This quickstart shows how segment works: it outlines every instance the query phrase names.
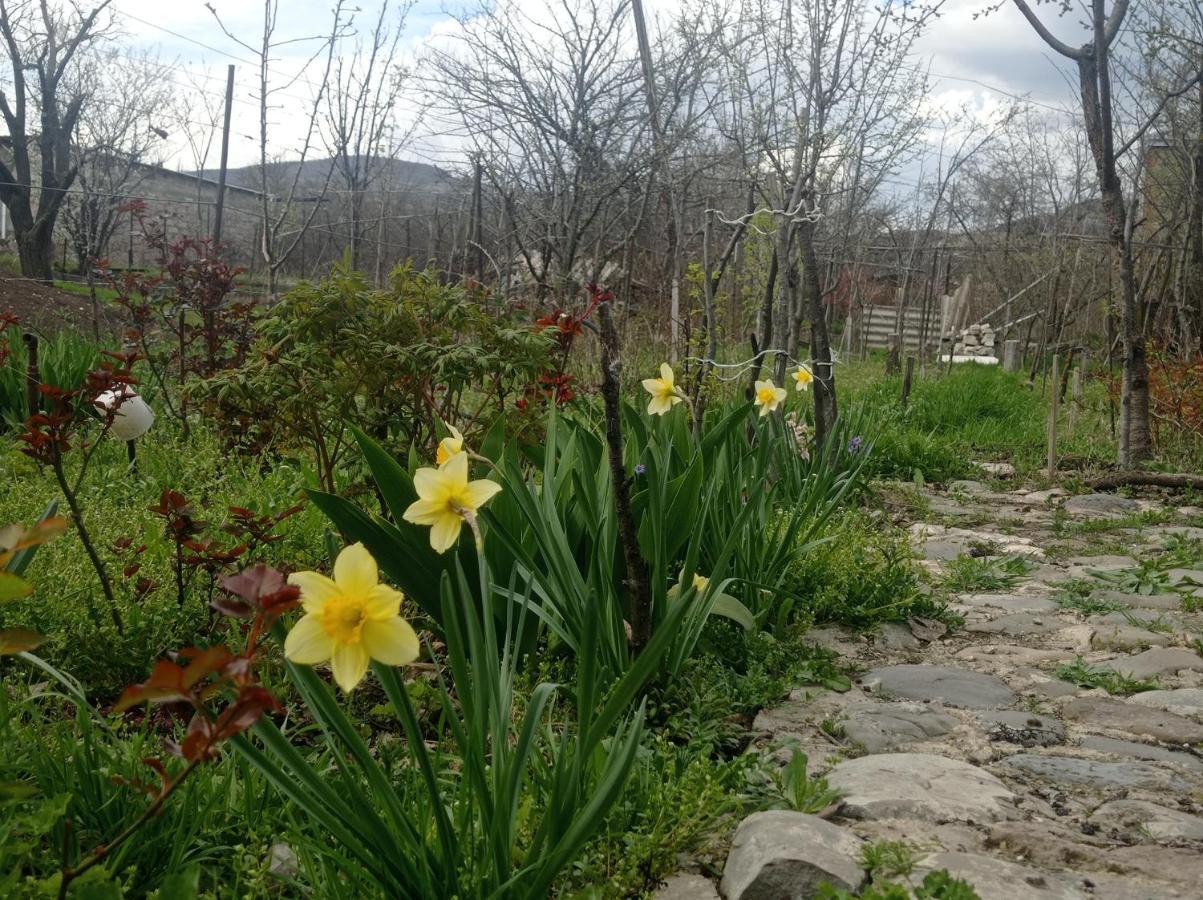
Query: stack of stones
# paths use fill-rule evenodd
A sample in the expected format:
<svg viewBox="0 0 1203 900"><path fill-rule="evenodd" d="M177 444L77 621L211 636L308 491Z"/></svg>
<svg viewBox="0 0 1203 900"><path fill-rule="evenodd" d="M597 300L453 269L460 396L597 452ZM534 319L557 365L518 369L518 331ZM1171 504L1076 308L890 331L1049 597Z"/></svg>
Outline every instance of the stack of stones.
<svg viewBox="0 0 1203 900"><path fill-rule="evenodd" d="M995 332L989 324L974 324L963 330L954 345L953 356L972 356L995 357Z"/></svg>

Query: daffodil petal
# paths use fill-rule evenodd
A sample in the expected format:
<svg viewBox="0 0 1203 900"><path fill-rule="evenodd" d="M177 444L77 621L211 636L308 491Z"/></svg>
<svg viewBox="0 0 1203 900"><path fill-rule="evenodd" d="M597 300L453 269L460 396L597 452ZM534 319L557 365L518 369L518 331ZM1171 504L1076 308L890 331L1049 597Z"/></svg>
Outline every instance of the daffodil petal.
<svg viewBox="0 0 1203 900"><path fill-rule="evenodd" d="M414 488L420 498L427 500L438 499L445 495L445 482L439 469L424 467L417 470L413 477Z"/></svg>
<svg viewBox="0 0 1203 900"><path fill-rule="evenodd" d="M464 497L473 509L478 509L486 503L502 489L501 485L490 480L484 479L474 481L469 483L464 493Z"/></svg>
<svg viewBox="0 0 1203 900"><path fill-rule="evenodd" d="M427 499L420 499L410 504L403 514L403 519L414 524L423 525L431 525L446 509L446 503Z"/></svg>
<svg viewBox="0 0 1203 900"><path fill-rule="evenodd" d="M288 576L288 583L300 588L302 606L306 613L314 613L319 612L328 600L340 594L339 588L332 579L320 573L312 571L294 572Z"/></svg>
<svg viewBox="0 0 1203 900"><path fill-rule="evenodd" d="M437 471L442 475L441 485L446 485L449 481L452 486L468 482L468 458L466 453L456 453ZM422 491L419 490L419 495L423 496Z"/></svg>
<svg viewBox="0 0 1203 900"><path fill-rule="evenodd" d="M654 395L659 395L661 380L653 378L642 379L642 385L645 390Z"/></svg>
<svg viewBox="0 0 1203 900"><path fill-rule="evenodd" d="M378 566L374 558L360 541L345 547L339 554L334 565L334 580L341 592L354 595L369 593L379 582Z"/></svg>
<svg viewBox="0 0 1203 900"><path fill-rule="evenodd" d="M675 384L675 375L668 363L662 363L660 369L661 379L670 387Z"/></svg>
<svg viewBox="0 0 1203 900"><path fill-rule="evenodd" d="M364 612L367 619L371 621L382 621L398 615L403 596L401 592L387 585L378 584L369 593L364 601Z"/></svg>
<svg viewBox="0 0 1203 900"><path fill-rule="evenodd" d="M463 519L453 513L447 513L432 523L430 539L431 546L436 552L441 554L455 544L463 524Z"/></svg>
<svg viewBox="0 0 1203 900"><path fill-rule="evenodd" d="M655 396L649 401L648 408L649 415L661 415L665 414L671 410L672 406L671 398L663 396Z"/></svg>
<svg viewBox="0 0 1203 900"><path fill-rule="evenodd" d="M420 645L417 634L409 623L398 615L382 621L370 621L365 623L362 630L362 645L371 658L388 665L402 665L416 660L420 652Z"/></svg>
<svg viewBox="0 0 1203 900"><path fill-rule="evenodd" d="M335 681L343 691L349 693L358 685L366 673L370 660L369 654L361 642L359 643L339 644L335 647L331 657L332 673Z"/></svg>
<svg viewBox="0 0 1203 900"><path fill-rule="evenodd" d="M285 640L284 650L286 658L295 663L303 665L315 665L330 659L334 648L333 638L326 631L317 615L310 614L302 617L288 633Z"/></svg>

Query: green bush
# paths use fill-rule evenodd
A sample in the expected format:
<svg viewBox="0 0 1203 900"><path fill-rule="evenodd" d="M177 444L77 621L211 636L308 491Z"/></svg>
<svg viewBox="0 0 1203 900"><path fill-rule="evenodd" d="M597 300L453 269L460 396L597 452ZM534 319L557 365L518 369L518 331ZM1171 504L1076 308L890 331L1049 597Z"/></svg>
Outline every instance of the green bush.
<svg viewBox="0 0 1203 900"><path fill-rule="evenodd" d="M443 420L461 424L471 438L495 419L516 416L515 403L549 364L552 339L513 311L455 285L442 284L434 272L418 272L406 266L395 269L385 290L373 289L363 274L338 266L323 281L299 284L258 322L256 341L244 365L220 373L192 388L191 394L204 401L232 444L250 450L304 448L326 490L335 489L335 474L350 444L351 423L383 443L400 447L431 445Z"/></svg>
<svg viewBox="0 0 1203 900"><path fill-rule="evenodd" d="M834 622L865 629L883 621L901 621L916 615L944 618L948 615L942 604L923 593L917 564L906 532L862 511L845 511L833 522L823 541L812 546L798 557L789 574L790 588L800 597L799 606L815 623Z"/></svg>

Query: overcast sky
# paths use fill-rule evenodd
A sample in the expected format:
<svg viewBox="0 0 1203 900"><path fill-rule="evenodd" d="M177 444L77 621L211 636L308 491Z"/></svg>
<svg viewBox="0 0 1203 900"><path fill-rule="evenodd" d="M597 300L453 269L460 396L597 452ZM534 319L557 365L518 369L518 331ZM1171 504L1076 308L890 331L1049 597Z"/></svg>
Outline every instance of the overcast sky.
<svg viewBox="0 0 1203 900"><path fill-rule="evenodd" d="M974 20L973 14L985 5L985 0L947 0L941 15L922 40L915 64L929 67L935 78L935 97L952 108L967 104L986 111L1008 101L1009 96L1025 96L1039 103L1062 108L1074 102L1065 71L1010 3L987 18ZM249 53L225 36L201 0L115 0L116 17L127 45L152 51L179 91L193 91L192 80L219 106L227 63L236 64L236 101L234 110L231 165L255 163L258 108L254 100L254 74ZM299 38L316 35L329 27L330 3L281 0L279 37ZM304 104L313 89L304 79L290 86L273 116L273 141L282 152L295 140ZM407 44L414 53L434 34L446 31L453 23L440 0L420 0L408 19ZM254 43L262 28L262 4L249 0L211 0L230 30ZM411 156L451 164L448 143L419 139ZM296 72L315 45L298 43L281 53L280 72ZM193 165L179 133L167 140L167 163L182 169ZM1053 21L1057 35L1076 44L1083 38L1074 20ZM671 8L672 0L644 0L650 17ZM366 19L375 14L372 1L357 4ZM216 165L216 148L209 164Z"/></svg>

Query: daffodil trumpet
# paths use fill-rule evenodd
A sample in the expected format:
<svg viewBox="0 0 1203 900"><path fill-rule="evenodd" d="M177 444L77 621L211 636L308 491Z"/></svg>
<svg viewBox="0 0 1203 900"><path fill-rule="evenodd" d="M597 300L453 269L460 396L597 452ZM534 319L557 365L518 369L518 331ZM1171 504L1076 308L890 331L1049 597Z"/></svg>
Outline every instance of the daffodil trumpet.
<svg viewBox="0 0 1203 900"><path fill-rule="evenodd" d="M330 662L334 680L343 691L349 693L361 682L372 660L394 666L412 662L419 657L420 645L414 629L400 614L402 592L380 583L377 562L361 542L342 549L334 563L333 578L312 571L296 572L289 576L288 582L300 588L302 608L305 614L288 633L284 647L285 657L293 663L310 666Z"/></svg>
<svg viewBox="0 0 1203 900"><path fill-rule="evenodd" d="M759 416L763 417L779 408L786 399L787 394L784 388L778 388L771 379L754 381L753 404L759 408Z"/></svg>

